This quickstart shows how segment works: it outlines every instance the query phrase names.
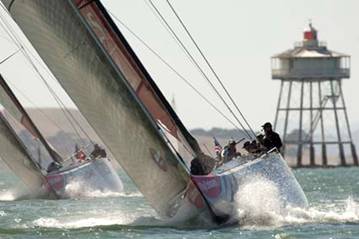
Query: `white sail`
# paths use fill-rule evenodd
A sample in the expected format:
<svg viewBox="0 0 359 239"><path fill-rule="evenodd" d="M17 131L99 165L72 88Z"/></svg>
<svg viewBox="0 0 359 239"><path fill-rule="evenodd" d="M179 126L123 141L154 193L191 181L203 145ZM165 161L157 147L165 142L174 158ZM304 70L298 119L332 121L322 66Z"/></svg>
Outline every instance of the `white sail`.
<svg viewBox="0 0 359 239"><path fill-rule="evenodd" d="M115 66L83 19L72 1L62 0L40 0L12 1L2 0L15 20L66 91L93 128L137 185L139 189L158 212L163 215L170 215L169 205L186 187L189 179L189 175L184 166L180 163L159 132L157 124L148 113L138 99L126 80L123 73Z"/></svg>

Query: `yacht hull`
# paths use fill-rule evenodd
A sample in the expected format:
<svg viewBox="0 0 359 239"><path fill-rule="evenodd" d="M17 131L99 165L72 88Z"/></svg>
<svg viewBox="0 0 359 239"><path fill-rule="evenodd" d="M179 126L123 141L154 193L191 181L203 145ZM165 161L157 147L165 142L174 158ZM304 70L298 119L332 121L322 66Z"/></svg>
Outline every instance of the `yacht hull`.
<svg viewBox="0 0 359 239"><path fill-rule="evenodd" d="M238 220L238 210L243 207L244 200L240 201L242 197L251 196L243 194L254 194L259 190L266 190L266 188L258 188L254 186L258 185L264 186L274 189L270 194L275 194L276 200L276 208L280 208L280 213L286 213L287 207L297 207L304 208L308 206L308 201L301 187L297 181L292 171L279 153L270 153L246 163L242 164L236 160L228 163L216 170L218 172L203 176L192 175L191 180L185 194L185 202L183 204L190 208L191 216L197 216L201 215L206 217L210 216L215 223L230 223ZM264 182L259 184L255 182ZM203 219L208 221L208 218Z"/></svg>
<svg viewBox="0 0 359 239"><path fill-rule="evenodd" d="M91 192L121 192L123 188L122 182L117 174L111 166L109 160L106 158L101 158L82 163L81 165L76 165L63 170L50 173L46 176L46 188L53 190L59 198L81 197L85 196L89 196Z"/></svg>

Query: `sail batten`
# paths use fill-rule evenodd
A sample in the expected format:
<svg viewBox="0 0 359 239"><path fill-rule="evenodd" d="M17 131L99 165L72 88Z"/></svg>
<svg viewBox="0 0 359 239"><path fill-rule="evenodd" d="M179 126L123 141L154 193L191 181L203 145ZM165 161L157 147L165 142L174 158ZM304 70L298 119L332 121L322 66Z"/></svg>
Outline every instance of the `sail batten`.
<svg viewBox="0 0 359 239"><path fill-rule="evenodd" d="M83 18L72 0L65 1L51 0L30 0L26 1L15 1L11 8L11 14L44 61L104 143L155 209L162 215L169 216L173 213L171 207L173 200L185 190L190 179L188 173L170 148L159 130L157 123L138 99L133 89L128 83L125 74L113 64L111 59ZM8 6L9 0L1 0Z"/></svg>

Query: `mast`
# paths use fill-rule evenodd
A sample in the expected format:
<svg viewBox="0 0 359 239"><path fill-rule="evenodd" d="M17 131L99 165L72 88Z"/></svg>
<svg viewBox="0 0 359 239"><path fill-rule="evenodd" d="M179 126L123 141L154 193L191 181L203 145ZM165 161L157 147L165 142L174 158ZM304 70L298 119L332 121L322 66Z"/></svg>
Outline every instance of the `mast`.
<svg viewBox="0 0 359 239"><path fill-rule="evenodd" d="M0 75L0 85L3 89L12 102L20 112L21 113L23 118L22 117L21 123L36 137L37 137L44 146L53 160L59 163L63 162L62 161L60 157L52 148L48 143L34 123L31 118L21 104L9 86L6 82L1 74Z"/></svg>

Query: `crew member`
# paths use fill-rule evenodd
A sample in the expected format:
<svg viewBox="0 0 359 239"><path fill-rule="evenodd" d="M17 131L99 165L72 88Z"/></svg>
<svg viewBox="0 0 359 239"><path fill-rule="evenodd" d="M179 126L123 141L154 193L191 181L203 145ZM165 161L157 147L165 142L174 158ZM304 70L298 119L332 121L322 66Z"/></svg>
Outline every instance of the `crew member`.
<svg viewBox="0 0 359 239"><path fill-rule="evenodd" d="M228 144L228 145L225 146L223 151L222 152L223 163L224 163L228 162L237 157L242 155L238 152L237 153L236 144L237 144L234 140L230 140Z"/></svg>
<svg viewBox="0 0 359 239"><path fill-rule="evenodd" d="M84 150L80 149L75 153L75 156L79 163L80 162L85 161L86 159L86 154L82 151Z"/></svg>
<svg viewBox="0 0 359 239"><path fill-rule="evenodd" d="M92 159L93 158L94 159L100 156L101 158L105 158L107 156L106 151L97 144L94 144L94 149L91 153L90 155Z"/></svg>
<svg viewBox="0 0 359 239"><path fill-rule="evenodd" d="M215 167L216 163L216 160L213 158L203 153L199 153L191 162L190 170L192 175L207 175L211 173Z"/></svg>
<svg viewBox="0 0 359 239"><path fill-rule="evenodd" d="M251 141L253 142L247 141L243 144L243 149L244 149L250 154L254 154L261 153L261 150L259 146L258 145L256 140Z"/></svg>
<svg viewBox="0 0 359 239"><path fill-rule="evenodd" d="M62 166L58 163L56 161L52 161L48 166L47 169L47 173L51 173L51 172L59 170Z"/></svg>
<svg viewBox="0 0 359 239"><path fill-rule="evenodd" d="M257 136L258 141L267 149L265 150L270 150L275 147L280 151L282 146L282 142L280 137L279 134L273 131L272 126L270 122L266 122L262 127L264 131L265 135L264 136L262 135Z"/></svg>

